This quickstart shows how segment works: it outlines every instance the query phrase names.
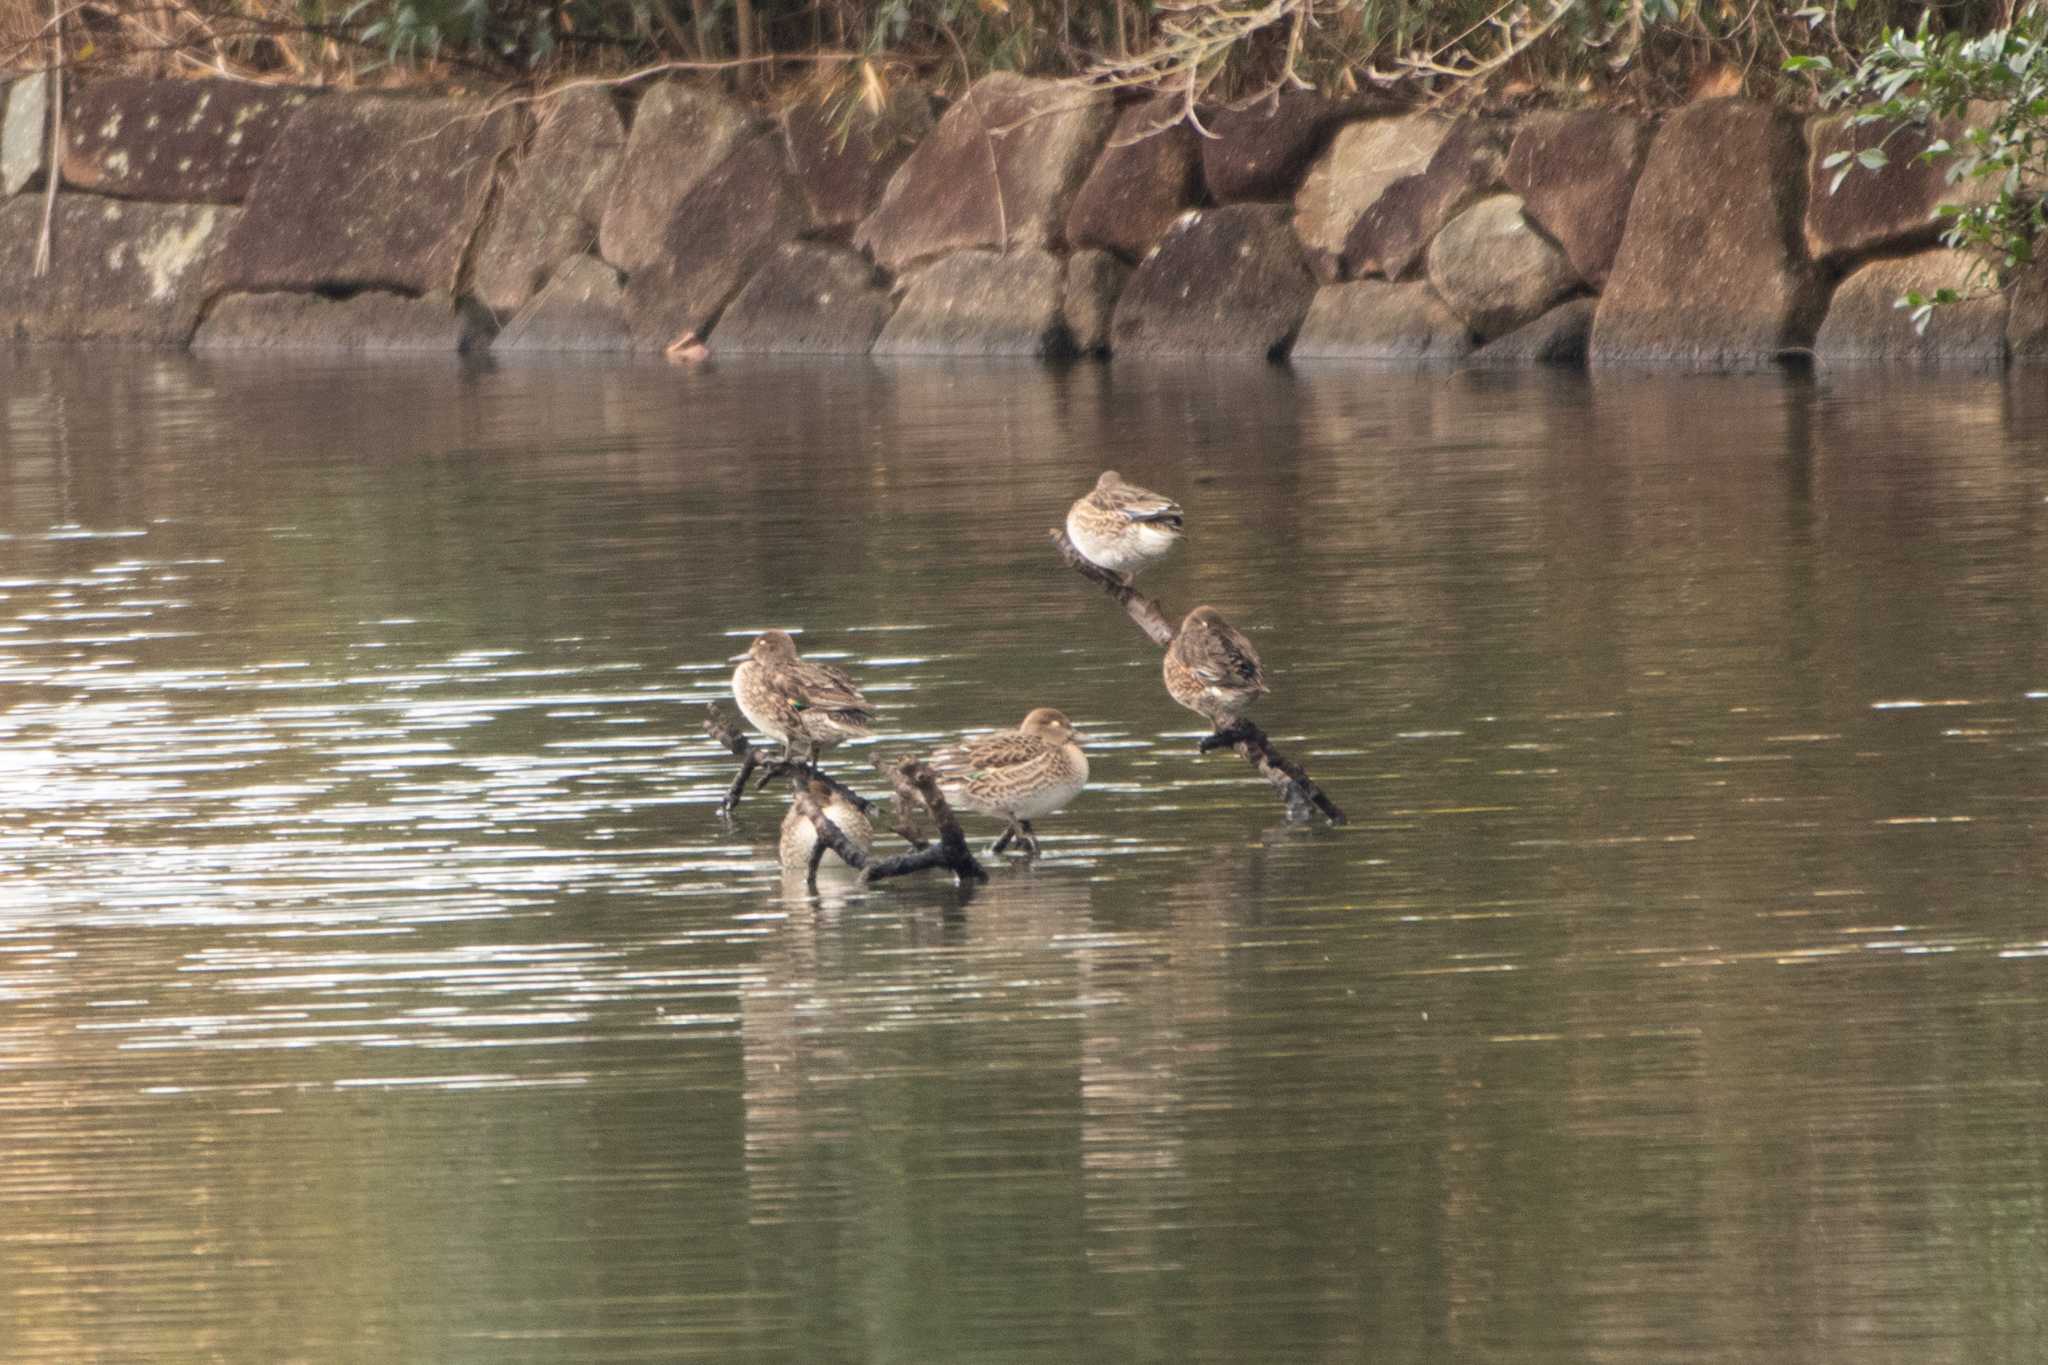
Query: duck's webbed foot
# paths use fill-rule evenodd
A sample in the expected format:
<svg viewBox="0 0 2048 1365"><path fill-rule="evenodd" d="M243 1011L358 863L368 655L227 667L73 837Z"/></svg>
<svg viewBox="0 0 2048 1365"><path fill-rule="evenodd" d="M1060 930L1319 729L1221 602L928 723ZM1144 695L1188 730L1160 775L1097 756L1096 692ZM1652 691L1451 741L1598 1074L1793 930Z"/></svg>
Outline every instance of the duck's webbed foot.
<svg viewBox="0 0 2048 1365"><path fill-rule="evenodd" d="M1028 820L1017 821L1018 842L1028 859L1036 859L1040 854L1040 845L1031 824Z"/></svg>
<svg viewBox="0 0 2048 1365"><path fill-rule="evenodd" d="M1013 826L1008 829L991 844L987 853L992 857L1001 856L1016 838L1018 834L1017 829Z"/></svg>

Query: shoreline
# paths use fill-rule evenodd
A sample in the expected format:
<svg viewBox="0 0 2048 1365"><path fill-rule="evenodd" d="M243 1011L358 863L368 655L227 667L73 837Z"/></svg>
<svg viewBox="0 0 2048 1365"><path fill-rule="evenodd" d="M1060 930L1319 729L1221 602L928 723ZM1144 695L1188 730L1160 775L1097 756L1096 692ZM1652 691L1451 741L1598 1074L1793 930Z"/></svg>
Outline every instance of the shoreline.
<svg viewBox="0 0 2048 1365"><path fill-rule="evenodd" d="M1907 155L1830 195L1822 162L1853 142L1841 115L1809 117L1738 96L1699 100L1654 122L1600 110L1449 118L1303 93L1213 119L1204 139L1157 99L1120 103L1056 82L997 73L941 112L923 92L899 91L887 133L833 127L809 105L772 117L703 83L658 81L631 103L594 87L518 107L430 94L361 93L124 77L68 87L49 275L33 273L48 184L48 78L27 76L5 86L0 212L0 328L20 342L102 342L225 351L853 356L1250 357L1378 367L1551 365L1717 371L1881 363L1987 371L2048 356L2048 289L2034 278L1937 313L1923 335L1893 302L1903 291L1967 284L1973 262L1935 245L1941 203L1963 190Z"/></svg>

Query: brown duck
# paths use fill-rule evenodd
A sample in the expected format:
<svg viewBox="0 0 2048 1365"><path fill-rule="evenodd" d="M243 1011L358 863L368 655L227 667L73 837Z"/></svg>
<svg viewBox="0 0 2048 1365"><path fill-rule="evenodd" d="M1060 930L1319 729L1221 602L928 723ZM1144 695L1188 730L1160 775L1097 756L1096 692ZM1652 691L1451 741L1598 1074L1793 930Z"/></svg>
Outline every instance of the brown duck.
<svg viewBox="0 0 2048 1365"><path fill-rule="evenodd" d="M868 737L875 712L848 675L837 668L801 659L790 635L774 629L756 638L733 674L733 693L740 710L757 730L785 743L792 756L811 758L845 739Z"/></svg>
<svg viewBox="0 0 2048 1365"><path fill-rule="evenodd" d="M1228 729L1240 719L1255 699L1269 691L1259 658L1249 640L1225 620L1214 608L1203 604L1188 612L1165 656L1163 670L1165 686L1177 703L1206 717L1217 730Z"/></svg>

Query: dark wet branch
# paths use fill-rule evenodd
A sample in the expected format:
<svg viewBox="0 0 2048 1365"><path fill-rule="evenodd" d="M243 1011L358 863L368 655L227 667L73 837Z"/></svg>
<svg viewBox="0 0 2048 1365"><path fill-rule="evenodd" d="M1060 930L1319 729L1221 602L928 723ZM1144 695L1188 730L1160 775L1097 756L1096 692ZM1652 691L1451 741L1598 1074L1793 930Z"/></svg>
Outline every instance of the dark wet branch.
<svg viewBox="0 0 2048 1365"><path fill-rule="evenodd" d="M1254 766L1281 794L1289 809L1289 818L1297 821L1310 819L1310 807L1319 812L1333 825L1346 823L1346 816L1299 765L1279 752L1260 728L1248 718L1242 718L1233 726L1203 738L1198 747L1204 753L1226 747L1232 748Z"/></svg>
<svg viewBox="0 0 2048 1365"><path fill-rule="evenodd" d="M729 812L736 803L748 777L757 767L762 772L760 787L782 776L791 780L794 807L809 819L818 835L807 871L807 885L815 888L818 869L828 849L861 873L866 881L876 881L942 867L951 870L961 882L987 881L988 875L973 856L929 766L912 754L880 767L896 792L897 829L914 848L910 853L879 859L861 851L825 813L805 785L812 777L869 813L875 804L806 762L754 748L720 706L710 706L704 724L705 732L742 759L742 768L722 809ZM918 834L915 813L920 808L927 812L939 831L939 843L927 844Z"/></svg>
<svg viewBox="0 0 2048 1365"><path fill-rule="evenodd" d="M791 757L781 752L754 747L721 706L714 704L708 708L704 724L704 731L741 760L741 767L720 805L721 813L730 814L737 806L744 793L748 779L758 768L761 774L757 790L780 778L788 777L799 786L806 778L816 778L866 814L874 810L873 802L827 774L813 763Z"/></svg>
<svg viewBox="0 0 2048 1365"><path fill-rule="evenodd" d="M923 837L917 819L917 812L924 808L922 798L910 776L906 757L892 760L877 756L876 767L891 784L894 794L895 832L916 850L927 848L929 841Z"/></svg>
<svg viewBox="0 0 2048 1365"><path fill-rule="evenodd" d="M1104 569L1083 557L1073 545L1063 529L1055 528L1049 533L1056 549L1065 563L1117 600L1134 622L1162 649L1171 644L1178 629L1155 600L1139 592L1118 575Z"/></svg>
<svg viewBox="0 0 2048 1365"><path fill-rule="evenodd" d="M865 877L870 882L939 867L947 867L963 882L988 880L988 874L975 859L959 826L938 786L936 777L926 764L914 757L902 760L894 769L916 793L920 802L932 817L939 831L939 842L911 853L873 862L866 868Z"/></svg>
<svg viewBox="0 0 2048 1365"><path fill-rule="evenodd" d="M1290 820L1311 819L1311 812L1319 812L1332 824L1345 824L1346 816L1298 764L1282 755L1258 726L1247 719L1203 739L1198 747L1204 754L1223 747L1233 748L1278 790L1287 806ZM1118 576L1083 558L1061 528L1049 532L1062 561L1116 599L1135 623L1156 645L1169 648L1178 630L1162 606Z"/></svg>
<svg viewBox="0 0 2048 1365"><path fill-rule="evenodd" d="M838 825L832 821L814 797L800 783L793 797L793 805L812 825L818 837L810 856L806 884L811 889L816 890L818 869L827 850L837 854L846 864L858 871L864 871L870 864L869 856L848 838Z"/></svg>

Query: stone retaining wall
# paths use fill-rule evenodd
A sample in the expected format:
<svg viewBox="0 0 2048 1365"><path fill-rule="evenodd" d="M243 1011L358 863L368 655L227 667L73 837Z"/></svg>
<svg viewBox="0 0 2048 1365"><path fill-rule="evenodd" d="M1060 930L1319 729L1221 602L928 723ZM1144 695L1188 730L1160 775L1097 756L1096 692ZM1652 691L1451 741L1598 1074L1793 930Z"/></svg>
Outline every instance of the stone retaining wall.
<svg viewBox="0 0 2048 1365"><path fill-rule="evenodd" d="M1703 100L1652 123L1592 110L1456 119L1304 94L1209 119L1210 138L1175 120L1171 102L1116 103L1047 82L998 73L941 113L910 92L875 127L848 138L812 109L774 118L703 85L665 82L628 99L596 88L511 107L423 95L357 94L197 81L110 80L69 89L51 272L31 271L47 182L48 81L24 76L0 90L0 327L20 338L248 348L665 352L939 355L1228 355L1385 362L1769 365L1787 356L1989 366L2048 354L2048 291L2031 284L1940 313L1923 336L1891 302L1902 290L1967 280L1971 263L1935 247L1940 203L1961 191L1902 154L1830 196L1822 160L1873 135L1742 99Z"/></svg>

